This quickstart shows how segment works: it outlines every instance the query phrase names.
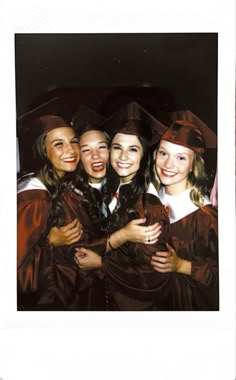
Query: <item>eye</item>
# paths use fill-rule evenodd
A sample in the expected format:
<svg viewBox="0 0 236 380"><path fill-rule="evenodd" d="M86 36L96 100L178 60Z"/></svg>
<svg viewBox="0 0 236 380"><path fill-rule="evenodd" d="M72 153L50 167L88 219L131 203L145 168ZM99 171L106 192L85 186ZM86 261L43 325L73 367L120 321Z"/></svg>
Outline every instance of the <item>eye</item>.
<svg viewBox="0 0 236 380"><path fill-rule="evenodd" d="M136 148L130 148L130 152L137 152L139 150Z"/></svg>
<svg viewBox="0 0 236 380"><path fill-rule="evenodd" d="M186 159L187 158L183 156L179 156L178 159L181 161L185 161Z"/></svg>
<svg viewBox="0 0 236 380"><path fill-rule="evenodd" d="M90 151L90 149L86 148L84 149L83 150L82 148L81 153L86 153Z"/></svg>
<svg viewBox="0 0 236 380"><path fill-rule="evenodd" d="M105 143L104 145L100 145L99 148L100 149L107 149L108 147Z"/></svg>
<svg viewBox="0 0 236 380"><path fill-rule="evenodd" d="M112 145L112 149L115 150L119 150L122 148L120 146L116 145Z"/></svg>
<svg viewBox="0 0 236 380"><path fill-rule="evenodd" d="M71 143L74 144L78 145L79 143L77 139L73 140L72 139Z"/></svg>
<svg viewBox="0 0 236 380"><path fill-rule="evenodd" d="M161 150L159 150L158 153L158 155L163 156L167 155L166 154L165 151Z"/></svg>
<svg viewBox="0 0 236 380"><path fill-rule="evenodd" d="M61 142L56 142L54 145L55 147L62 146L64 144Z"/></svg>

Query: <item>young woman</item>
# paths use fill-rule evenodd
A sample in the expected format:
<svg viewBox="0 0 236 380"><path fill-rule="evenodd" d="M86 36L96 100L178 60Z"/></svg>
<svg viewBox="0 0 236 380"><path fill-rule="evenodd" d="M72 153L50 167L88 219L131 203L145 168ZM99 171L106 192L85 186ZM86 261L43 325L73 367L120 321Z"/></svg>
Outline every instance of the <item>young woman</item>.
<svg viewBox="0 0 236 380"><path fill-rule="evenodd" d="M133 119L129 114L124 116L123 111L126 115L126 108L110 119L109 123L115 132L110 141L110 168L107 174L107 181L103 191L104 199L106 229L110 235L108 242L111 251L101 258L93 251L81 248L76 254L76 259L81 269L102 268L109 289L111 310L167 310L172 309L171 274L156 273L149 265L153 254L157 250L166 249L165 242L169 242L169 224L168 217L158 198L152 194L153 189L149 182L148 166L149 160L149 154L145 140L150 132L150 119L149 124L145 122L146 114L141 119L135 114ZM119 247L113 234L117 230L136 218L143 218L146 232L146 240L148 244L127 242ZM149 224L160 222L162 229L162 233L157 242L149 233Z"/></svg>
<svg viewBox="0 0 236 380"><path fill-rule="evenodd" d="M18 310L51 310L62 308L68 303L75 287L75 281L77 273L77 269L72 256L65 257L58 252L55 255L55 247L49 244L48 235L50 227L63 225L67 222L65 212L58 196L62 182L67 173L75 172L80 156L78 140L72 127L61 118L53 115L46 115L38 118L32 125L37 136L34 149L37 168L35 176L27 176L19 180L17 192L18 213L17 218L17 269L18 291ZM76 241L80 235L79 220L74 219L68 228Z"/></svg>
<svg viewBox="0 0 236 380"><path fill-rule="evenodd" d="M176 120L164 134L155 152L156 189L162 202L168 210L171 226L171 231L174 247L168 246L168 252L157 252L151 262L155 270L159 273L166 273L175 272L176 310L218 310L218 243L217 220L217 209L213 207L207 194L207 178L202 157L205 147L204 132L193 124L182 120Z"/></svg>

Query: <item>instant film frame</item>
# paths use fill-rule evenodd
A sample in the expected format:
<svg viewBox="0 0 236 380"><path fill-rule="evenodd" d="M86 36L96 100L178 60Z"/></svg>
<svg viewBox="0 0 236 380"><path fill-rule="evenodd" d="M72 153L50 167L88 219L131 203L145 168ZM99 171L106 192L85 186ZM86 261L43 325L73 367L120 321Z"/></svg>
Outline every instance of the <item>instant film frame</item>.
<svg viewBox="0 0 236 380"><path fill-rule="evenodd" d="M217 33L219 45L218 58L218 105L219 179L220 226L221 234L220 244L221 294L221 310L216 313L162 313L126 313L111 315L107 314L49 313L16 313L15 266L15 254L16 248L13 236L15 232L9 226L16 225L15 212L15 196L16 162L10 159L9 144L3 143L0 151L2 166L2 177L8 185L7 192L3 188L1 230L4 241L4 251L1 256L0 277L1 294L0 337L1 356L0 375L3 379L48 379L54 378L75 380L80 374L85 379L131 379L189 379L218 380L235 378L235 290L234 193L234 114L235 102L234 97L235 79L234 4L215 4L213 8L211 0L198 1L197 6L184 1L163 4L149 3L142 6L133 2L120 3L111 7L103 1L96 10L85 4L78 9L76 4L58 5L50 8L49 4L38 3L33 7L24 1L11 7L5 6L1 13L2 49L4 57L1 63L1 98L4 109L2 122L4 143L11 140L15 148L15 114L15 66L14 45L15 33L78 33L144 32ZM20 112L28 107L28 101L21 106ZM230 246L226 260L226 241ZM65 347L69 348L65 354Z"/></svg>

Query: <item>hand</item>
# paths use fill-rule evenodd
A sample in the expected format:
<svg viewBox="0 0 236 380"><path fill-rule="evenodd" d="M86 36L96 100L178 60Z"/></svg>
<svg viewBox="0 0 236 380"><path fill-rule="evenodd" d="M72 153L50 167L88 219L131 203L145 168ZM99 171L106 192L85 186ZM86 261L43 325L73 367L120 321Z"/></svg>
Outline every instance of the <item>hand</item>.
<svg viewBox="0 0 236 380"><path fill-rule="evenodd" d="M80 268L80 269L87 270L91 270L101 268L102 264L102 261L101 256L100 256L95 252L91 250L84 248L77 248L76 250L75 257L75 261Z"/></svg>
<svg viewBox="0 0 236 380"><path fill-rule="evenodd" d="M151 225L147 226L141 226L139 225L145 223L146 219L145 218L141 218L139 219L135 219L130 222L123 228L120 231L124 236L125 241L133 242L134 243L153 244L157 242L162 230L160 223L157 222Z"/></svg>
<svg viewBox="0 0 236 380"><path fill-rule="evenodd" d="M161 251L157 252L152 256L151 265L155 271L163 273L174 272L182 273L184 274L191 275L191 261L185 260L177 256L176 252L167 242L166 244L168 251Z"/></svg>
<svg viewBox="0 0 236 380"><path fill-rule="evenodd" d="M82 227L82 226L77 218L70 223L62 227L53 227L51 228L49 233L48 238L49 243L55 245L55 246L68 245L78 242L83 232Z"/></svg>
<svg viewBox="0 0 236 380"><path fill-rule="evenodd" d="M166 244L168 251L159 251L155 253L156 254L152 256L151 264L154 270L155 270L162 273L172 272L176 272L179 264L179 259L174 249L167 243Z"/></svg>

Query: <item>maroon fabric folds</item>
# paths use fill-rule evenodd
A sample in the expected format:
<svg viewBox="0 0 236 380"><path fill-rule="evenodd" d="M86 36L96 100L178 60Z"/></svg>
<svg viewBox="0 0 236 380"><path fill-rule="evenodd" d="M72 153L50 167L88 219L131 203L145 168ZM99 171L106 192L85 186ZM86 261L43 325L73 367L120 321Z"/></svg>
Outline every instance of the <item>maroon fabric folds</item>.
<svg viewBox="0 0 236 380"><path fill-rule="evenodd" d="M176 295L176 306L177 310L192 310L196 311L219 310L219 293L218 248L217 211L217 210L210 205L208 205L188 215L175 223L171 224L171 231L174 245L177 255L192 262L192 272L190 276L179 274L175 277Z"/></svg>
<svg viewBox="0 0 236 380"><path fill-rule="evenodd" d="M176 120L167 130L163 135L161 139L166 140L172 143L183 146L187 147L200 154L204 152L205 147L205 143L203 135L201 130L190 123L186 121L182 120Z"/></svg>
<svg viewBox="0 0 236 380"><path fill-rule="evenodd" d="M165 274L156 272L149 265L152 255L157 251L166 249L165 243L170 241L170 227L168 217L158 197L146 193L144 197L140 196L135 208L139 216L142 217L146 214L149 224L159 221L162 225L162 233L157 243L151 245L128 243L125 244L118 249L111 252L103 258L103 270L109 285L113 302L112 305L112 310L129 311L160 310L173 310L172 278L174 274L170 273ZM120 228L124 225L124 220L120 220ZM144 207L143 201L145 197L145 203L146 213Z"/></svg>
<svg viewBox="0 0 236 380"><path fill-rule="evenodd" d="M47 243L47 236L50 230L47 230L47 222L51 207L51 201L49 193L46 191L37 189L24 191L18 194L18 225L17 258L18 300L18 310L86 310L90 307L90 310L105 309L105 292L102 278L100 271L86 272L80 271L74 259L75 248L67 246L55 247ZM106 236L99 235L99 231L93 228L93 224L81 202L81 198L73 192L62 195L62 200L67 219L65 223L69 223L77 217L83 225L84 233L78 246L83 246L96 250L102 254L105 250L106 244Z"/></svg>

